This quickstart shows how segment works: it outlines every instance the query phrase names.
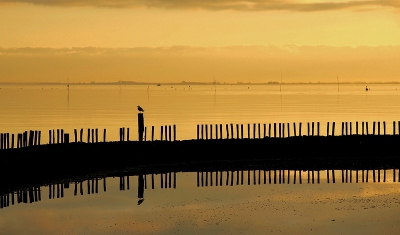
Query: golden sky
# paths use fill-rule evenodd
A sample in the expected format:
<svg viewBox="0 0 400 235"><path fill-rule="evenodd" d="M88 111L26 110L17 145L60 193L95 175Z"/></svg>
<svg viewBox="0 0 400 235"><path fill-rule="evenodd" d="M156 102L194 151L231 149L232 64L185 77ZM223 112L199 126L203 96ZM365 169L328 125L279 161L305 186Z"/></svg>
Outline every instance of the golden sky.
<svg viewBox="0 0 400 235"><path fill-rule="evenodd" d="M280 73L286 74L287 81L336 81L336 74L345 80L372 81L399 81L400 43L400 0L252 0L248 1L226 0L157 0L95 0L0 0L0 82L11 81L57 81L69 76L71 81L112 81L125 80L148 81L212 81L215 75L221 81L260 81L279 80Z"/></svg>

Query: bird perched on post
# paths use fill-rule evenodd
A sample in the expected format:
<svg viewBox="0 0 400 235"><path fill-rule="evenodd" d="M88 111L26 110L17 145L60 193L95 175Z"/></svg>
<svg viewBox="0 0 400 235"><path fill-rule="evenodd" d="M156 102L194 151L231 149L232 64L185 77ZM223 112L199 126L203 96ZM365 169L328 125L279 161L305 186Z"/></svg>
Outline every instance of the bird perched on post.
<svg viewBox="0 0 400 235"><path fill-rule="evenodd" d="M144 112L144 109L142 107L138 106L137 107L138 111L140 112Z"/></svg>

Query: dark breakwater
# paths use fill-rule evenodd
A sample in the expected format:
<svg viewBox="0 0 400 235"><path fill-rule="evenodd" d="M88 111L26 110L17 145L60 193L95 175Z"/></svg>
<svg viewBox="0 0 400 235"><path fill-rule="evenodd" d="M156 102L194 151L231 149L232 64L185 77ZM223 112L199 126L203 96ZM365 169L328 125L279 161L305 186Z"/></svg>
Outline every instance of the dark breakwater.
<svg viewBox="0 0 400 235"><path fill-rule="evenodd" d="M259 169L276 169L280 168L291 169L341 169L400 168L399 148L400 136L396 135L353 135L351 136L310 136L282 138L247 139L190 140L180 141L156 141L148 142L130 141L124 142L72 143L30 146L25 148L0 150L0 156L2 160L0 175L2 185L29 184L35 181L42 181L87 175L97 172L109 172L124 169L128 169L139 173L149 171L184 171L192 168L208 170L217 170L224 168L246 166L255 166Z"/></svg>

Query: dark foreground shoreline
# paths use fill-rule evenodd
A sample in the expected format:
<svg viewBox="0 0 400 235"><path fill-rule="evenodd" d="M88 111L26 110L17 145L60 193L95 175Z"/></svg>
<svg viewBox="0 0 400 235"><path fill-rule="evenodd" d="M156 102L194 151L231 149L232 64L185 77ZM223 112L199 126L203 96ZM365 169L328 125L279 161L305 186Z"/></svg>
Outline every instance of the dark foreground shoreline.
<svg viewBox="0 0 400 235"><path fill-rule="evenodd" d="M0 168L0 191L24 187L37 184L49 184L56 181L80 179L90 177L104 177L128 173L132 175L169 172L192 171L210 171L250 169L324 170L329 169L385 169L400 168L400 135L353 135L351 136L310 136L282 138L248 139L194 140L190 140L170 142L166 141L140 142L134 141L124 142L78 143L60 144L33 146L19 149L0 150L1 163Z"/></svg>

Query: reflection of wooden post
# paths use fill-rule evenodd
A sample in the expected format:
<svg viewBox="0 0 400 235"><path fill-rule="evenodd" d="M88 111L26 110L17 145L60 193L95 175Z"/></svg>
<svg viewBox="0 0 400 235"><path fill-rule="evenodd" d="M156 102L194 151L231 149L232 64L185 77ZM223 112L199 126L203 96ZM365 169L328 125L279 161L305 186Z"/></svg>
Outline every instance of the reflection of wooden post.
<svg viewBox="0 0 400 235"><path fill-rule="evenodd" d="M138 113L138 131L139 141L143 141L144 125L144 117L143 113Z"/></svg>

